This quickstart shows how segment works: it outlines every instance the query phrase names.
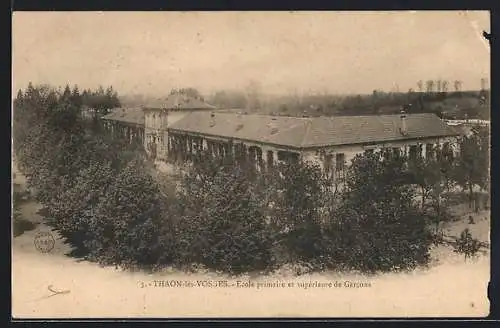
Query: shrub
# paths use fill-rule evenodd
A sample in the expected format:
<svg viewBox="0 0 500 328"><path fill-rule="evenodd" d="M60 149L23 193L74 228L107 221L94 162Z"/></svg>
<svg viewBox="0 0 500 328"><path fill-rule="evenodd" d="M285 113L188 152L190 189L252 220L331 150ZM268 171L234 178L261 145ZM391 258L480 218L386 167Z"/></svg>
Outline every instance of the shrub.
<svg viewBox="0 0 500 328"><path fill-rule="evenodd" d="M13 208L12 212L13 232L14 238L22 234L26 231L32 230L37 226L33 222L23 219L21 213L20 205L24 202L26 198L25 192L14 190L13 195Z"/></svg>
<svg viewBox="0 0 500 328"><path fill-rule="evenodd" d="M36 224L28 220L23 219L19 217L15 217L13 223L13 236L16 237L22 235L25 231L29 231L35 229L36 225Z"/></svg>
<svg viewBox="0 0 500 328"><path fill-rule="evenodd" d="M160 262L167 263L171 262L172 242L172 232L167 230L170 226L168 218L165 214L166 201L161 195L158 187L153 178L143 171L141 161L133 160L117 175L95 205L89 218L89 233L85 241L85 245L90 254L90 258L104 264L112 264L125 267L131 267L139 265L154 266Z"/></svg>
<svg viewBox="0 0 500 328"><path fill-rule="evenodd" d="M459 238L453 243L454 252L459 253L464 255L464 259L470 258L475 256L481 248L481 244L479 240L472 237L472 235L469 229L465 228L461 233Z"/></svg>

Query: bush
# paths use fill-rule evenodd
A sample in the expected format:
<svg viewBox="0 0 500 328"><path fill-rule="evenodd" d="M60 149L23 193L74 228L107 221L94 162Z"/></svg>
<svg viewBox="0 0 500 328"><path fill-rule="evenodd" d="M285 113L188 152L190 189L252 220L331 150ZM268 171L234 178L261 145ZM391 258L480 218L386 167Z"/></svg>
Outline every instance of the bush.
<svg viewBox="0 0 500 328"><path fill-rule="evenodd" d="M37 226L32 222L22 218L21 210L20 205L28 199L28 195L26 191L21 191L17 190L16 186L14 184L13 198L12 202L13 207L12 214L13 232L14 238L22 234L26 231L32 230Z"/></svg>
<svg viewBox="0 0 500 328"><path fill-rule="evenodd" d="M171 262L172 242L172 231L167 231L171 225L165 213L166 201L160 194L158 186L152 178L143 171L140 160L133 160L119 173L99 199L88 218L89 232L84 243L89 252L90 258L104 264L111 264L124 267L145 266L154 266L160 263L167 264Z"/></svg>
<svg viewBox="0 0 500 328"><path fill-rule="evenodd" d="M91 233L91 223L94 218L94 211L101 201L108 196L108 189L115 179L117 174L108 164L104 164L97 162L92 162L89 167L80 171L78 176L75 178L73 186L65 189L53 197L47 205L47 223L60 233L73 248L72 255L79 256L87 255L89 251L85 245L87 240L94 237Z"/></svg>
<svg viewBox="0 0 500 328"><path fill-rule="evenodd" d="M464 259L470 258L475 256L479 251L481 247L481 244L479 240L472 237L471 231L467 228L461 232L460 238L459 236L456 240L453 244L454 252L459 253L464 255Z"/></svg>
<svg viewBox="0 0 500 328"><path fill-rule="evenodd" d="M35 229L36 225L36 224L28 220L23 219L19 217L15 217L13 223L13 236L16 237L22 235L25 231L29 231Z"/></svg>

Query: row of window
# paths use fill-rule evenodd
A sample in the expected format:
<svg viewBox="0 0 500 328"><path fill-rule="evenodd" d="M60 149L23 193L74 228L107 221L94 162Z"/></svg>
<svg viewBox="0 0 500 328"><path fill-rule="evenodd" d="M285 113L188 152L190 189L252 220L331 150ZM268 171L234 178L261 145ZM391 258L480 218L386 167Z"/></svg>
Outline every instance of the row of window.
<svg viewBox="0 0 500 328"><path fill-rule="evenodd" d="M408 154L409 159L415 159L419 156L423 155L423 145L413 145L409 147ZM335 171L339 172L344 170L345 166L345 153L336 153L335 156ZM328 154L324 156L324 162L323 162L325 170L328 174L332 169L333 154ZM436 146L433 144L426 144L425 156L429 158L435 156ZM445 152L445 156L454 156L449 143L443 144L443 149L448 150L448 152ZM397 156L401 155L403 150L398 147L392 147L392 153ZM368 149L367 152L369 153L373 153L374 149Z"/></svg>
<svg viewBox="0 0 500 328"><path fill-rule="evenodd" d="M338 153L336 154L335 155L335 171L343 171L345 166L345 154L343 153ZM333 154L328 154L326 156L325 154L324 164L324 168L327 173L329 173L332 169Z"/></svg>

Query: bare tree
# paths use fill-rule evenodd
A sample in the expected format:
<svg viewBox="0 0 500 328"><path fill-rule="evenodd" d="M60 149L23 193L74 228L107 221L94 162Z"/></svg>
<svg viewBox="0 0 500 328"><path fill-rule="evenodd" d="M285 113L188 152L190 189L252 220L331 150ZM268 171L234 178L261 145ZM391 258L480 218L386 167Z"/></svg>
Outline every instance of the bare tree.
<svg viewBox="0 0 500 328"><path fill-rule="evenodd" d="M454 83L454 88L456 92L460 92L462 87L462 81L458 80L455 80Z"/></svg>
<svg viewBox="0 0 500 328"><path fill-rule="evenodd" d="M417 85L419 92L423 92L423 81L421 80L420 79L417 83Z"/></svg>
<svg viewBox="0 0 500 328"><path fill-rule="evenodd" d="M481 90L486 90L487 85L488 81L488 79L486 78L481 78Z"/></svg>
<svg viewBox="0 0 500 328"><path fill-rule="evenodd" d="M442 90L442 80L438 79L437 81L436 79L436 85L437 91L439 94Z"/></svg>
<svg viewBox="0 0 500 328"><path fill-rule="evenodd" d="M426 89L427 93L432 93L434 90L434 82L433 80L430 80L426 81Z"/></svg>
<svg viewBox="0 0 500 328"><path fill-rule="evenodd" d="M413 98L412 96L414 93L413 87L412 89L411 87L408 91L407 96L409 104L410 103L411 103Z"/></svg>
<svg viewBox="0 0 500 328"><path fill-rule="evenodd" d="M448 90L448 86L449 82L447 80L443 80L442 83L441 88L442 86L442 92L446 93Z"/></svg>
<svg viewBox="0 0 500 328"><path fill-rule="evenodd" d="M248 84L246 88L247 102L247 106L250 111L254 111L255 110L260 109L261 105L260 96L261 98L261 86L257 81L251 80Z"/></svg>

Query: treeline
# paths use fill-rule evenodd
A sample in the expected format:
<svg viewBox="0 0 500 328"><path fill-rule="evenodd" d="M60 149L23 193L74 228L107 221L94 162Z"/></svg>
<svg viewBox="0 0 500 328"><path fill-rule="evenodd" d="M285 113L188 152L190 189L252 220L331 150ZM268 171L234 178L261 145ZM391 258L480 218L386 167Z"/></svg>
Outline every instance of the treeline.
<svg viewBox="0 0 500 328"><path fill-rule="evenodd" d="M248 94L242 91L218 91L209 99L212 103L222 108L237 108L252 113L258 113L287 116L313 116L397 114L403 109L410 113L434 113L440 117L456 118L460 119L466 116L472 118L489 119L489 100L490 94L489 90L471 91L438 91L433 87L427 91L416 91L411 89L407 92L386 92L375 89L372 94L358 95L347 95L315 94L276 96L267 96L263 93L259 94ZM248 105L252 98L252 106Z"/></svg>
<svg viewBox="0 0 500 328"><path fill-rule="evenodd" d="M197 263L211 269L234 273L271 270L285 264L299 264L312 270L330 268L369 272L410 269L429 262L429 249L434 239L434 224L449 217L444 201L447 186L453 184L461 161L450 157L448 150L435 149L435 155L409 165L406 157L388 150L358 155L349 167L342 189L335 188L338 180L325 175L319 167L311 163L282 163L265 172L257 172L253 164L231 158L217 159L203 153L176 178L170 178L164 183L151 175L149 162L142 152L93 130L79 115L79 108L53 90L30 86L23 94L22 100L16 99L14 109L14 147L20 167L37 198L44 206L48 221L74 248L73 254L104 264L125 267L161 267L169 264L186 269ZM484 171L484 162L477 162L478 144L473 138L462 156L471 160L462 166L469 172ZM483 184L482 177L466 175L464 186ZM414 201L419 195L418 184L426 195L424 201Z"/></svg>
<svg viewBox="0 0 500 328"><path fill-rule="evenodd" d="M46 85L35 88L30 81L25 91L19 90L16 97L16 102L22 102L26 95L26 99L28 100L32 99L34 93L37 92L51 99L57 98L58 100L65 101L78 108L85 107L96 110L99 114L106 114L113 108L122 107L117 93L112 86L108 86L105 90L101 85L96 90L86 89L81 92L77 84L72 87L72 88L67 84L64 89L55 89ZM48 93L52 94L48 97Z"/></svg>

